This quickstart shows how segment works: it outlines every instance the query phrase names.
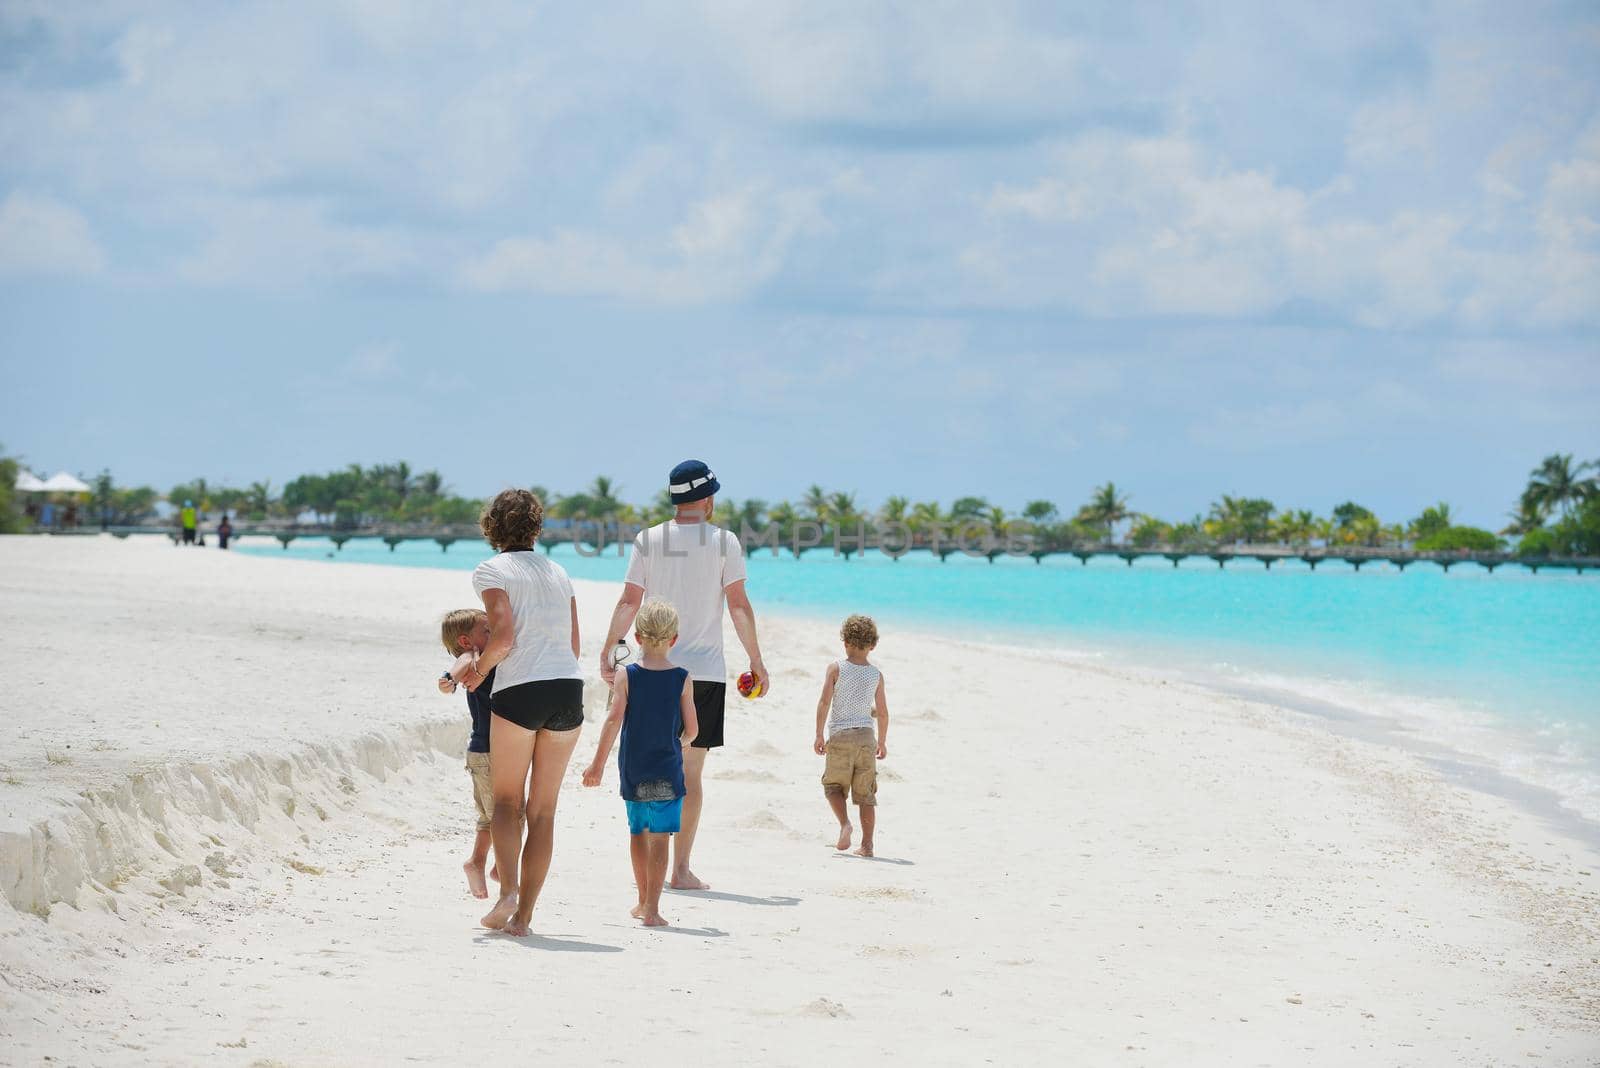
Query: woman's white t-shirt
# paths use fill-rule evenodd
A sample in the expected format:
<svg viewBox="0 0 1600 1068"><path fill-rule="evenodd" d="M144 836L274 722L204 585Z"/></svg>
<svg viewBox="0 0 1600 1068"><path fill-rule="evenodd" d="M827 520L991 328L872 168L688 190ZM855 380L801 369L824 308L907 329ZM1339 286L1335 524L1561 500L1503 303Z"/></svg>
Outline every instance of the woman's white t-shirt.
<svg viewBox="0 0 1600 1068"><path fill-rule="evenodd" d="M511 551L499 553L477 566L472 576L473 587L480 597L487 588L505 591L516 626L511 651L496 667L494 691L502 691L519 684L541 680L583 678L571 646L573 588L563 567L535 551Z"/></svg>

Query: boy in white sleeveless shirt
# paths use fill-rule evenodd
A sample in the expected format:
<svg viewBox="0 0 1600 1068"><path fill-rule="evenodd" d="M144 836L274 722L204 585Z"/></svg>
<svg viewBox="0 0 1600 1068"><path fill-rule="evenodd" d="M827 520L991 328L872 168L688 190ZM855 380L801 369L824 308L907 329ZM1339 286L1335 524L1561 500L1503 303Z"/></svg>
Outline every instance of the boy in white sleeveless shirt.
<svg viewBox="0 0 1600 1068"><path fill-rule="evenodd" d="M879 640L874 620L864 615L852 615L843 623L840 633L847 657L828 666L818 704L814 753L827 756L821 780L829 806L839 823L840 833L835 849L842 851L850 847L853 828L849 821L846 796L858 806L863 836L855 855L872 857L876 816L876 760L886 758L887 706L882 673L866 659Z"/></svg>

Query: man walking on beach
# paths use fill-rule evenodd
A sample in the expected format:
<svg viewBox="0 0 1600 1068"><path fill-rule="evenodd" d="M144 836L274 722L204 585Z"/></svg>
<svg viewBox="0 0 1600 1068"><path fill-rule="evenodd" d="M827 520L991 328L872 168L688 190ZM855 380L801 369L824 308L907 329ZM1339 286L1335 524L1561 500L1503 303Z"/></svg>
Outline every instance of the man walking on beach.
<svg viewBox="0 0 1600 1068"><path fill-rule="evenodd" d="M723 745L726 681L721 620L724 603L763 694L770 692L770 681L759 650L754 613L745 588L746 562L737 536L710 523L720 482L703 461L688 459L673 469L669 477L669 496L676 509L676 517L639 533L634 542L622 592L601 650L601 676L609 686L616 672L611 650L629 630L645 598L660 598L674 605L679 615L679 638L668 654L672 664L687 669L692 680L699 732L683 754L685 793L669 884L674 889L709 889L689 868L703 802L702 775L707 752Z"/></svg>

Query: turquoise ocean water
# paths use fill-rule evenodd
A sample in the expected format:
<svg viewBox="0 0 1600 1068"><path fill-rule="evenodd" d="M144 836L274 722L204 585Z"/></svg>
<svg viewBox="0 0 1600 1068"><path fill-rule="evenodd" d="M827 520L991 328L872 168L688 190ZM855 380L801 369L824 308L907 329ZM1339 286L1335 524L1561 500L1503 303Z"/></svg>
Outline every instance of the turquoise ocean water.
<svg viewBox="0 0 1600 1068"><path fill-rule="evenodd" d="M1600 821L1600 575L1502 568L1491 574L1467 564L1445 573L1432 565L1364 565L1360 572L1330 561L1313 572L1303 564L1235 562L1220 571L1211 560L1192 560L1175 569L1166 561L1048 559L951 557L944 563L920 551L894 561L873 552L847 560L818 548L798 560L761 549L748 562L755 606L834 621L855 610L875 615L888 643L896 626L989 642L1025 644L1231 689L1303 697L1307 708L1333 706L1370 716L1517 780L1555 792L1563 806L1591 821ZM240 551L267 556L469 571L490 552L483 544L458 543L445 553L431 542L404 543L393 552L375 540L351 541L338 553L323 539L301 539L286 550L266 541L246 541ZM620 581L626 565L614 546L596 558L562 545L553 554L574 578Z"/></svg>

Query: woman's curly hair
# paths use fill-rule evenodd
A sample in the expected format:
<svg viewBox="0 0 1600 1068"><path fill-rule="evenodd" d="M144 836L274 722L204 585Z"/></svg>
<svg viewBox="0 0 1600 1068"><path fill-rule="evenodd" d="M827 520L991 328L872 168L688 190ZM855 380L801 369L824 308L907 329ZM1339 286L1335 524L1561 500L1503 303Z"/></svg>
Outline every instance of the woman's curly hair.
<svg viewBox="0 0 1600 1068"><path fill-rule="evenodd" d="M544 510L542 503L533 492L523 489L508 489L498 494L485 508L480 518L480 526L486 540L498 551L532 549L542 529Z"/></svg>

